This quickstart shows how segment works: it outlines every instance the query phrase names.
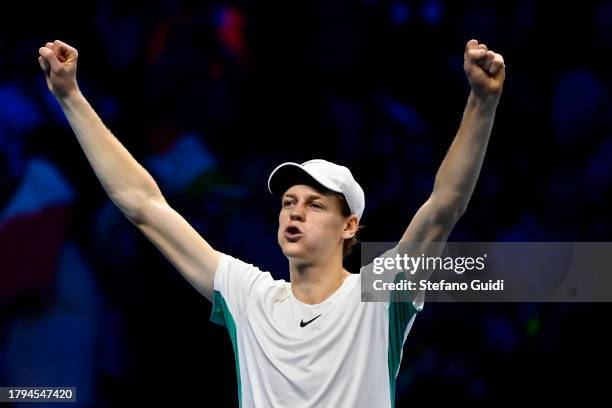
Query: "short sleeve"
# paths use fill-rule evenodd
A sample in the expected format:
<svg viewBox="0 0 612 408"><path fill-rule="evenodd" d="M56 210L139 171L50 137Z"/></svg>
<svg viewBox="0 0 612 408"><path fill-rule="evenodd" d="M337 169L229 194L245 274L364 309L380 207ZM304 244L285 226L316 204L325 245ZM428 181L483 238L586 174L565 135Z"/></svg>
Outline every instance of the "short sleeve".
<svg viewBox="0 0 612 408"><path fill-rule="evenodd" d="M254 298L257 288L274 281L269 272L262 272L259 268L226 254L222 254L214 278L213 305L210 320L223 326L227 326L230 321L235 322L241 319L248 305Z"/></svg>
<svg viewBox="0 0 612 408"><path fill-rule="evenodd" d="M385 293L390 296L385 301L386 318L388 319L388 359L389 373L392 378L396 378L401 361L403 348L406 339L411 329L417 314L423 309L425 293L421 291L416 293L406 290L392 290ZM385 271L386 275L382 278L387 282L393 280L396 284L405 278L405 272L398 270L390 269ZM361 274L367 274L361 276L372 276L373 272L373 261L359 269ZM381 258L392 258L397 252L397 245L378 256Z"/></svg>
<svg viewBox="0 0 612 408"><path fill-rule="evenodd" d="M390 374L396 377L398 372L401 361L403 348L405 341L411 329L418 312L422 311L424 303L424 292L420 292L413 301L407 296L407 292L398 291L391 294L391 299L388 303L389 335L389 348L388 353ZM401 274L397 274L395 278L396 282L402 278Z"/></svg>

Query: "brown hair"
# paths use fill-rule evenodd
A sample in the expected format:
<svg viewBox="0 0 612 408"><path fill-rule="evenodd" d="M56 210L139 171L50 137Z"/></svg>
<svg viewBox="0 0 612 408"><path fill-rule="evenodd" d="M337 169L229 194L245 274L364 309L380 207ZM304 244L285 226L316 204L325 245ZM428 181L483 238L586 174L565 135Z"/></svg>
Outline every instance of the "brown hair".
<svg viewBox="0 0 612 408"><path fill-rule="evenodd" d="M343 258L351 254L355 246L359 243L358 234L363 227L362 225L359 225L357 231L353 237L345 239L343 243ZM340 192L335 195L338 197L340 203L341 211L342 216L347 217L351 215L352 213L345 198Z"/></svg>

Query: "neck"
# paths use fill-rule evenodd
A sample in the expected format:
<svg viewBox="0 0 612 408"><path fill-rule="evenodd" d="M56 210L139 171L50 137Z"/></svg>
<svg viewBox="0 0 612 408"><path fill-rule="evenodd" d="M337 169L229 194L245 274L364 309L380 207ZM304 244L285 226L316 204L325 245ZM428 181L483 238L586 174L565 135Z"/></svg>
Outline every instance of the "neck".
<svg viewBox="0 0 612 408"><path fill-rule="evenodd" d="M289 264L290 268L290 276L292 292L295 297L302 302L308 304L317 304L322 302L334 293L342 284L344 279L351 274L343 268L341 257L331 262L320 264L312 263L308 264L290 260Z"/></svg>

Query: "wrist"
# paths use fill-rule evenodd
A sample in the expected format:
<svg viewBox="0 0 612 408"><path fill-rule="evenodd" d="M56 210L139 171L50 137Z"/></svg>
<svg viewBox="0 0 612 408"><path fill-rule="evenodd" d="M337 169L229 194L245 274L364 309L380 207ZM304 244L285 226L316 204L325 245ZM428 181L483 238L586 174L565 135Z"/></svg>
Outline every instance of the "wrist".
<svg viewBox="0 0 612 408"><path fill-rule="evenodd" d="M474 109L479 112L484 113L491 113L495 111L499 102L500 96L499 94L495 94L479 95L472 90L468 98L468 106Z"/></svg>
<svg viewBox="0 0 612 408"><path fill-rule="evenodd" d="M63 108L70 108L83 99L83 96L78 88L60 96L55 97Z"/></svg>

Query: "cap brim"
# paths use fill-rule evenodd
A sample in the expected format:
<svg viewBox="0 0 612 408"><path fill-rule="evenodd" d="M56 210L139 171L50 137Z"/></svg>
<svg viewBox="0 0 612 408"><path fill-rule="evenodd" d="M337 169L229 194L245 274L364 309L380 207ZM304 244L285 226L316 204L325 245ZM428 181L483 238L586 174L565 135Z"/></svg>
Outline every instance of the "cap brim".
<svg viewBox="0 0 612 408"><path fill-rule="evenodd" d="M268 183L268 189L273 194L279 194L284 192L290 187L297 184L303 184L310 185L316 188L324 188L332 191L341 193L341 190L322 174L313 174L297 163L291 162L286 162L276 167L269 176Z"/></svg>

